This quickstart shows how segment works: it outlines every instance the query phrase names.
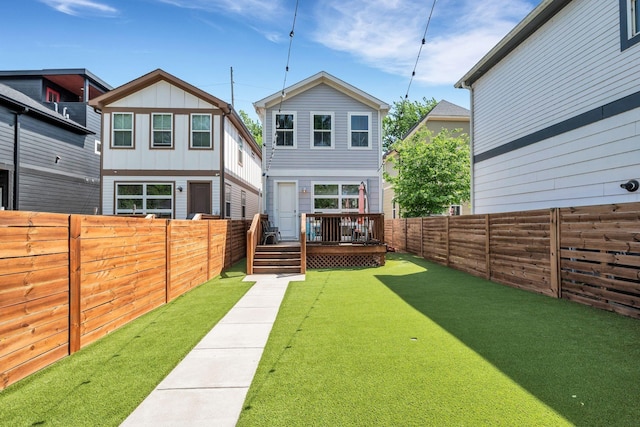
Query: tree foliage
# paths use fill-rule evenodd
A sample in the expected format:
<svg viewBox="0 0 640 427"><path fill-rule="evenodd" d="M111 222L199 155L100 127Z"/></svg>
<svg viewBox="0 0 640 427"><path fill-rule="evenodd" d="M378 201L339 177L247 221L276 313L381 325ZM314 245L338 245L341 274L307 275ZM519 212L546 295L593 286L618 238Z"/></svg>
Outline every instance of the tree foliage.
<svg viewBox="0 0 640 427"><path fill-rule="evenodd" d="M397 155L389 157L398 173L395 178L385 173L385 178L392 184L395 192L395 201L400 205L402 217L419 217L446 212L450 205L465 202L470 199L470 152L467 135L460 132L444 129L434 137L425 126L410 138L398 142L394 145Z"/></svg>
<svg viewBox="0 0 640 427"><path fill-rule="evenodd" d="M262 126L258 120L254 121L250 117L245 111L241 110L240 109L239 114L242 120L246 126L253 136L258 145L262 147Z"/></svg>
<svg viewBox="0 0 640 427"><path fill-rule="evenodd" d="M413 126L420 122L435 106L437 102L434 98L428 99L424 96L422 101L414 101L402 100L394 102L389 113L383 120L383 149L385 152L389 151L394 143L401 140Z"/></svg>

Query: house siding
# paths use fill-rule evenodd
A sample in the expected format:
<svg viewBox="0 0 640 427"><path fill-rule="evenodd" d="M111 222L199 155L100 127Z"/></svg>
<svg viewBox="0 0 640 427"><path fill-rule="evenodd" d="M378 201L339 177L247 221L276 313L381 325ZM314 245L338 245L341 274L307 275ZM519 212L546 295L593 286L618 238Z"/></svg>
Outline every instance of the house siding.
<svg viewBox="0 0 640 427"><path fill-rule="evenodd" d="M640 91L635 71L640 65L640 46L620 51L619 2L573 1L473 84L473 152L476 156L603 106ZM638 121L640 108L562 132L557 135L499 155L482 159L474 164L473 191L474 213L485 213L609 203L638 202L639 195L620 189L620 183L638 177L637 166L640 162L640 149L637 145L640 125Z"/></svg>

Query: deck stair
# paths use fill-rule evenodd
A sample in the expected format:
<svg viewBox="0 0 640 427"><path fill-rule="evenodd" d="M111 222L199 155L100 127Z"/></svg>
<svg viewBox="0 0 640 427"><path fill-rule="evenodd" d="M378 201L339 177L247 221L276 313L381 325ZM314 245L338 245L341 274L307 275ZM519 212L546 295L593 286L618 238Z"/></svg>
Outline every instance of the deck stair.
<svg viewBox="0 0 640 427"><path fill-rule="evenodd" d="M253 269L253 274L269 274L292 273L301 273L301 251L300 244L296 242L286 243L288 242L282 242L275 245L258 245L254 256Z"/></svg>

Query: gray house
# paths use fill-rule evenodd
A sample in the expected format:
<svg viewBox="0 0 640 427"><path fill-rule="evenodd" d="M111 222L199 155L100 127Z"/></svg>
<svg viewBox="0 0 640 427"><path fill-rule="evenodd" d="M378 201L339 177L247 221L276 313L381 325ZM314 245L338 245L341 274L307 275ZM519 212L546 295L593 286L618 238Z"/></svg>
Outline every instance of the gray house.
<svg viewBox="0 0 640 427"><path fill-rule="evenodd" d="M380 170L382 163L382 120L390 108L386 103L325 72L320 72L279 92L253 103L263 125L263 172L264 210L279 228L283 239L297 239L299 235L299 220L301 213L339 213L364 211L370 213L382 213L382 186ZM366 206L360 206L359 191L362 182L366 188Z"/></svg>
<svg viewBox="0 0 640 427"><path fill-rule="evenodd" d="M0 209L39 211L67 213L93 213L100 205L100 114L88 105L88 100L108 91L111 87L85 69L63 69L54 70L0 71Z"/></svg>

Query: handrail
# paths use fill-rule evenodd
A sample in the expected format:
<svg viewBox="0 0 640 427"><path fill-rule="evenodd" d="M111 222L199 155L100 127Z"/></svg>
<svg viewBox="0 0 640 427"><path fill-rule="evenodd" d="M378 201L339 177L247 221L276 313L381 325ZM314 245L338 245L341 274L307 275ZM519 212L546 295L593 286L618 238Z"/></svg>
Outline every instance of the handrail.
<svg viewBox="0 0 640 427"><path fill-rule="evenodd" d="M355 244L368 244L366 245L384 244L384 214L380 213L359 214L357 213L308 213L305 220L306 228L305 236L306 240L309 244L342 244L346 243Z"/></svg>
<svg viewBox="0 0 640 427"><path fill-rule="evenodd" d="M307 226L306 214L302 212L301 217L300 242L301 252L301 262L300 273L305 275L306 271L306 251L307 231L306 224Z"/></svg>
<svg viewBox="0 0 640 427"><path fill-rule="evenodd" d="M253 263L257 246L260 239L262 235L262 226L261 219L262 215L258 213L253 216L251 225L247 233L247 274L253 274Z"/></svg>

